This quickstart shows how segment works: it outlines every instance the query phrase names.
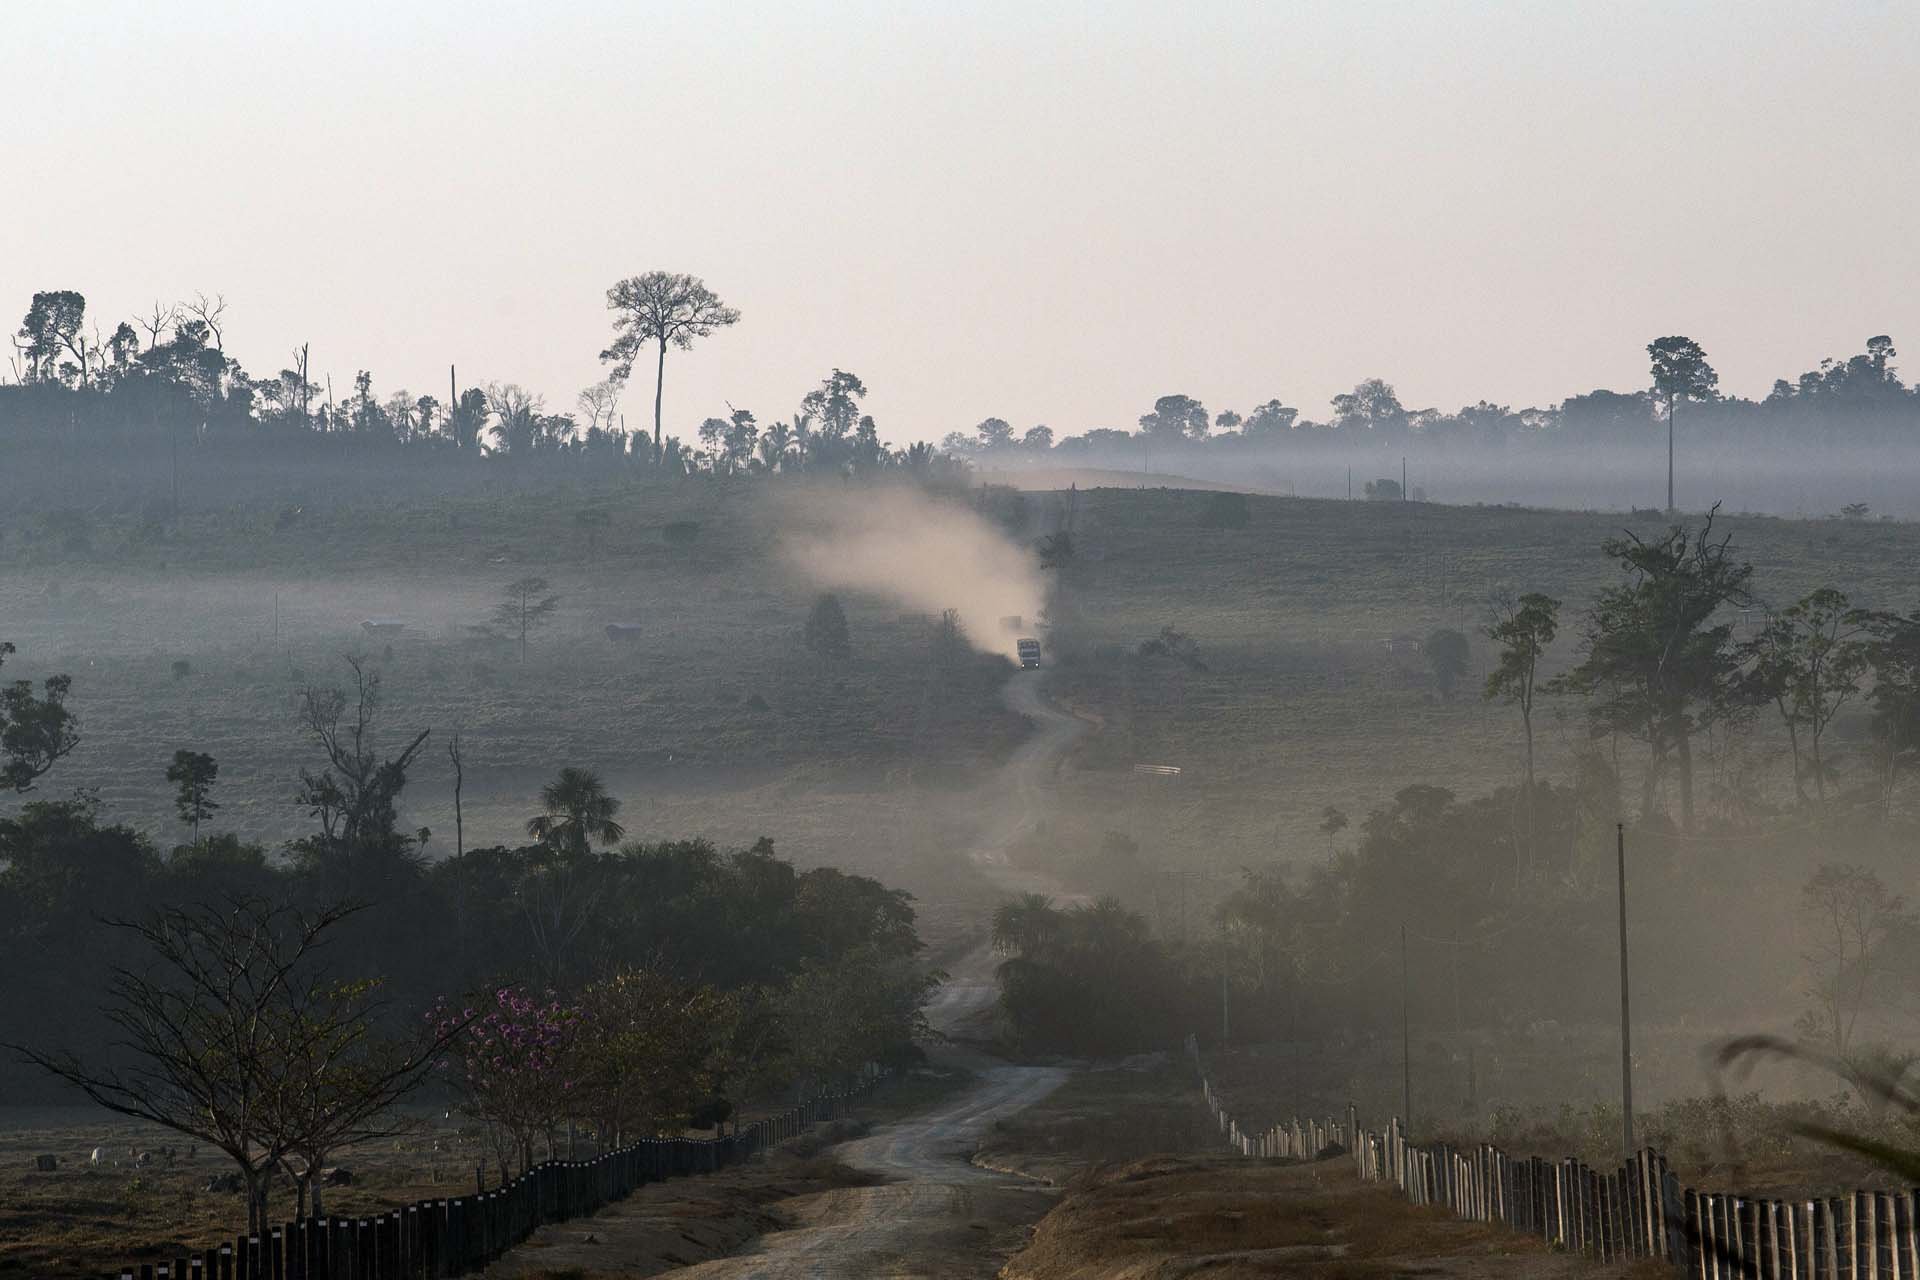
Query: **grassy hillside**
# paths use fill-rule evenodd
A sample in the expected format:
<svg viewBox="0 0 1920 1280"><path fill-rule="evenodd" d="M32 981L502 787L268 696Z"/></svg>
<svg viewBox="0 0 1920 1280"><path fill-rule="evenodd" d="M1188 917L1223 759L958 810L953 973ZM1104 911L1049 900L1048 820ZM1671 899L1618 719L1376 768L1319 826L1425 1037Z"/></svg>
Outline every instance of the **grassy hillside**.
<svg viewBox="0 0 1920 1280"><path fill-rule="evenodd" d="M1084 658L1058 667L1053 688L1105 722L1082 756L1069 788L1088 818L1074 839L1085 846L1090 824L1129 830L1150 860L1157 851L1177 852L1179 865L1222 874L1272 851L1301 856L1326 846L1315 830L1323 805L1338 805L1357 817L1402 786L1422 781L1471 793L1516 780L1522 764L1518 713L1477 696L1492 657L1478 629L1495 590L1544 591L1563 599L1561 638L1548 664L1556 670L1572 659L1585 606L1618 572L1597 548L1625 527L1645 536L1665 527L1660 518L1521 510L1251 497L1246 528L1207 527L1214 496L1194 492L1104 490L1081 495L1075 521L1084 553L1072 576L1071 604ZM1920 549L1920 527L1907 524L1722 517L1719 524L1755 567L1754 587L1768 600L1783 604L1821 584L1839 585L1860 604L1907 609L1920 602L1909 568ZM1709 782L1748 766L1784 790L1784 738L1765 717L1702 766ZM1424 657L1393 637L1423 637L1436 627L1457 627L1473 641L1472 671L1451 702L1440 700ZM1565 769L1587 732L1579 707L1547 705L1538 717L1542 768L1550 775ZM1170 625L1195 637L1206 670L1134 656L1139 642ZM1136 776L1134 763L1178 764L1178 779ZM1630 780L1639 755L1622 745Z"/></svg>
<svg viewBox="0 0 1920 1280"><path fill-rule="evenodd" d="M542 781L564 762L604 770L640 832L705 831L727 841L774 833L796 857L878 867L952 850L971 825L963 788L1024 732L995 696L1005 659L986 654L944 680L930 677L926 620L885 599L846 596L856 653L830 665L805 652L799 633L816 588L794 579L777 553L781 537L810 520L801 489L694 481L657 488L559 487L419 499L199 508L176 523L134 514L0 524L0 633L22 647L9 675L71 670L88 741L52 781L55 790L97 786L114 815L171 830L163 766L177 746L211 751L222 763L220 824L266 840L297 833L306 821L289 801L298 768L314 760L292 716L298 690L342 678L341 652L367 652L386 680L389 727L461 728L468 744L467 841L511 839ZM1556 666L1572 653L1579 609L1614 572L1597 550L1620 516L1250 497L1245 528L1210 527L1213 493L1117 489L1081 492L1066 606L1081 655L1051 672L1053 690L1103 723L1062 775L1062 812L1029 853L1070 869L1099 869L1105 832L1126 832L1141 850L1091 878L1153 898L1166 925L1242 864L1325 849L1315 826L1328 803L1358 815L1411 781L1477 792L1515 778L1521 757L1517 716L1476 696L1489 657L1476 631L1494 589L1545 590L1568 602ZM1823 582L1842 585L1865 605L1909 607L1920 529L1907 524L1726 518L1766 597L1783 602ZM475 638L507 582L530 573L549 578L563 605L522 662L512 646ZM1423 657L1389 637L1423 636L1440 625L1474 636L1473 675L1451 703L1437 698ZM451 771L438 744L417 772L406 815L451 847ZM1786 783L1764 727L1712 754L1705 777L1754 766ZM1541 716L1543 769L1563 770L1585 729L1574 707ZM1169 624L1196 638L1205 670L1135 656L1137 644ZM1039 495L1002 513L1022 539L1052 528L1060 499ZM409 628L389 645L361 634L361 619L403 617ZM642 626L639 644L614 644L603 632L614 621ZM1134 763L1179 764L1177 780L1136 776Z"/></svg>
<svg viewBox="0 0 1920 1280"><path fill-rule="evenodd" d="M884 600L846 597L854 653L826 662L805 650L800 634L817 590L782 566L778 540L811 519L798 494L694 482L673 487L546 490L290 508L270 503L190 510L178 524L97 513L76 530L38 517L0 528L0 634L20 646L7 677L71 672L84 743L43 789L97 788L111 815L177 837L163 769L175 748L210 751L221 763L216 826L273 843L306 830L307 819L291 801L300 768L319 763L294 714L302 688L345 683L344 653L365 653L384 680L383 735L393 741L429 725L436 735L407 792L404 822L431 827L437 848L453 849L452 772L443 744L455 728L465 739L467 844L516 839L543 782L565 763L598 768L626 802L628 827L641 836L700 832L739 843L771 833L799 860L891 870L904 843L944 829L931 818L907 833L898 813L923 788L941 795L1010 748L1025 729L998 701L1008 659L984 653L948 672L932 669L929 620ZM534 633L524 662L514 644L479 637L507 583L528 574L545 577L562 600L551 626ZM391 642L368 637L362 619L404 618L408 628ZM608 623L639 624L637 642L612 642Z"/></svg>

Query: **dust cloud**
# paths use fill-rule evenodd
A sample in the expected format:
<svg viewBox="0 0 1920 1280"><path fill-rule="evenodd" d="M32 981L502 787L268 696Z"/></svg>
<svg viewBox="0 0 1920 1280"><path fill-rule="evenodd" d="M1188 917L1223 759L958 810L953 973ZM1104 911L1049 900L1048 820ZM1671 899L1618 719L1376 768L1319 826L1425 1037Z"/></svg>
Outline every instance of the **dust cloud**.
<svg viewBox="0 0 1920 1280"><path fill-rule="evenodd" d="M792 568L823 589L859 591L884 596L907 608L935 614L955 609L973 647L992 652L1008 647L1002 619L1018 616L1029 633L1044 607L1046 595L1042 574L1032 553L974 510L916 492L865 493L842 501L819 496L806 510L807 533L791 532L781 542L782 559Z"/></svg>

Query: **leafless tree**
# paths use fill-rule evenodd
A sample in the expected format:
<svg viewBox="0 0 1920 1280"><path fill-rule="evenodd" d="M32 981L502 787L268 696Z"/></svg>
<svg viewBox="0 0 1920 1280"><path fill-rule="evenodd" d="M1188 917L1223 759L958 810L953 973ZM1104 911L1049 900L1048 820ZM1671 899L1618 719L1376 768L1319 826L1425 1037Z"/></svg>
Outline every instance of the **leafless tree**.
<svg viewBox="0 0 1920 1280"><path fill-rule="evenodd" d="M136 318L136 323L149 334L149 350L156 346L161 334L178 323L181 318L181 311L177 304L164 305L156 300L147 316Z"/></svg>
<svg viewBox="0 0 1920 1280"><path fill-rule="evenodd" d="M1912 927L1915 919L1904 900L1890 891L1877 874L1860 866L1831 863L1822 865L1803 888L1801 910L1812 1007L1797 1026L1807 1040L1825 1040L1836 1059L1846 1060L1853 1049L1855 1028L1862 1013L1872 1006L1890 974L1889 938Z"/></svg>
<svg viewBox="0 0 1920 1280"><path fill-rule="evenodd" d="M165 910L147 922L107 921L146 944L141 963L115 967L102 1012L121 1035L111 1049L123 1062L103 1064L68 1050L50 1051L17 1044L8 1045L24 1059L74 1086L101 1107L167 1128L219 1149L236 1164L247 1194L249 1233L261 1231L267 1178L288 1149L289 1134L282 1130L280 1106L287 1089L276 1073L286 1010L297 1004L302 974L326 931L355 911L339 905L312 914L244 899Z"/></svg>
<svg viewBox="0 0 1920 1280"><path fill-rule="evenodd" d="M448 743L448 755L454 771L454 794L456 825L456 856L463 854L463 827L462 796L464 772L463 767L463 746L461 732L456 727Z"/></svg>
<svg viewBox="0 0 1920 1280"><path fill-rule="evenodd" d="M585 388L578 395L577 408L589 429L598 428L604 431L611 431L615 425L618 401L624 384L618 378L610 377Z"/></svg>
<svg viewBox="0 0 1920 1280"><path fill-rule="evenodd" d="M210 301L204 293L196 293L194 300L181 304L181 309L187 315L201 322L212 336L216 350L223 354L223 317L227 304L223 294L217 294Z"/></svg>
<svg viewBox="0 0 1920 1280"><path fill-rule="evenodd" d="M410 767L432 730L420 730L397 755L383 757L374 744L372 730L380 705L381 676L367 668L365 658L349 654L345 659L353 675L353 691L310 688L300 695L299 718L326 756L327 766L317 775L302 769L300 798L319 821L326 843L352 853L391 834L397 818L395 806Z"/></svg>

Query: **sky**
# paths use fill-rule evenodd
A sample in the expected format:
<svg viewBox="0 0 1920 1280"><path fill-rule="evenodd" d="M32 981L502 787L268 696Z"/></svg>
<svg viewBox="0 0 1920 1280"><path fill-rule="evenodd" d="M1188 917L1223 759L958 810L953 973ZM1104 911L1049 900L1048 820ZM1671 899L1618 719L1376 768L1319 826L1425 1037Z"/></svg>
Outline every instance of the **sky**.
<svg viewBox="0 0 1920 1280"><path fill-rule="evenodd" d="M78 6L8 5L0 21L0 311L22 315L35 289L78 288L105 329L158 299L225 294L228 350L256 375L276 373L301 341L338 392L371 369L376 391L444 394L451 363L465 385L515 381L563 411L603 370L608 285L651 268L696 274L743 314L739 324L667 359L665 401L670 434L736 406L779 419L836 366L859 374L885 438L933 439L992 415L1065 433L1132 422L1170 391L1243 412L1273 397L1323 418L1329 397L1372 375L1394 382L1407 406L1545 405L1586 389L1644 385L1648 340L1683 332L1705 345L1729 392L1751 395L1883 332L1920 346L1920 4L1830 3L1384 3L816 4L460 3L96 2ZM639 369L623 403L631 427L651 417L652 370Z"/></svg>

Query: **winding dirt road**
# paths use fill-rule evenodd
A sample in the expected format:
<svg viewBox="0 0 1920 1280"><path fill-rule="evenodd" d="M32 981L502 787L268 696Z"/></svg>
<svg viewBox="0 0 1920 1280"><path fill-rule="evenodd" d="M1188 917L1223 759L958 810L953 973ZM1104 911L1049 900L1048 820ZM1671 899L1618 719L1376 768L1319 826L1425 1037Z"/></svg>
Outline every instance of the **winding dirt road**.
<svg viewBox="0 0 1920 1280"><path fill-rule="evenodd" d="M1004 1065L973 1051L953 1047L935 1056L977 1072L976 1083L963 1094L926 1114L893 1124L834 1150L843 1162L886 1180L875 1186L835 1190L788 1203L797 1227L761 1238L755 1251L668 1273L681 1280L787 1280L802 1277L990 1277L1020 1240L1023 1227L1043 1214L1049 1202L1032 1182L976 1167L968 1159L991 1124L1046 1097L1066 1077L1063 1069ZM1022 671L1005 686L1005 704L1030 719L1036 729L981 792L979 803L989 825L968 855L993 882L1013 892L1041 891L1067 902L1079 900L1037 875L1012 868L1006 851L1041 819L1046 788L1063 754L1087 729L1085 722L1048 706L1039 695L1039 671ZM950 1032L991 1005L995 997L992 953L984 946L955 965L928 1012L936 1028Z"/></svg>

